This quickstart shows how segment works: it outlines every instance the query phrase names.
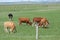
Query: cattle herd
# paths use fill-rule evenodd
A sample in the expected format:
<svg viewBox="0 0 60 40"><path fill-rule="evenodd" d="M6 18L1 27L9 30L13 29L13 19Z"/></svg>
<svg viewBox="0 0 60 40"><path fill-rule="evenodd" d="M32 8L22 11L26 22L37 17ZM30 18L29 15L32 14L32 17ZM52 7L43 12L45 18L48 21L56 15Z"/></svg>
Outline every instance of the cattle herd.
<svg viewBox="0 0 60 40"><path fill-rule="evenodd" d="M25 23L29 25L34 26L37 24L38 24L38 27L42 27L46 28L47 27L49 23L47 19L46 18L38 17L34 17L32 22L31 23L30 18L22 17L20 17L19 19L18 17L19 23L20 26L22 23ZM12 21L13 15L10 13L9 15L8 13L9 21L4 22L4 28L5 32L9 32L8 33L11 32L16 32L16 26L14 22ZM9 31L8 30L9 28Z"/></svg>

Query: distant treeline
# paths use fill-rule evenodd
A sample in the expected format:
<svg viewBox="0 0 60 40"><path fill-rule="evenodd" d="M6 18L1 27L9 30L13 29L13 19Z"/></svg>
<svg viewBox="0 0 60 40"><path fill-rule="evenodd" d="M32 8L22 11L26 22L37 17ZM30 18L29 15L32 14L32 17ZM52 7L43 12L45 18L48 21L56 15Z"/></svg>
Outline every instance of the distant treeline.
<svg viewBox="0 0 60 40"><path fill-rule="evenodd" d="M7 5L18 4L60 4L60 2L0 2L0 5Z"/></svg>

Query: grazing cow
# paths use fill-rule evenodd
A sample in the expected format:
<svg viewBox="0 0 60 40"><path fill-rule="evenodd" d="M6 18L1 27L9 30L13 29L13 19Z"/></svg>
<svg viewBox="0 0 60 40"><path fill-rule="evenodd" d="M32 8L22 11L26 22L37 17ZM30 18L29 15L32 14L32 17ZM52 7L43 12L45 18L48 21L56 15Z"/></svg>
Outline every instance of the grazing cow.
<svg viewBox="0 0 60 40"><path fill-rule="evenodd" d="M39 21L40 22L42 18L40 17L35 17L33 18L33 22L32 26L34 26L37 22L39 25Z"/></svg>
<svg viewBox="0 0 60 40"><path fill-rule="evenodd" d="M33 22L32 26L36 25L46 27L49 23L47 19L46 18L36 17L34 19L33 17Z"/></svg>
<svg viewBox="0 0 60 40"><path fill-rule="evenodd" d="M14 15L10 13L8 14L9 20L13 21L12 20L13 16Z"/></svg>
<svg viewBox="0 0 60 40"><path fill-rule="evenodd" d="M31 20L29 18L21 17L23 18L19 18L19 24L24 23L31 25L33 23L29 21Z"/></svg>
<svg viewBox="0 0 60 40"><path fill-rule="evenodd" d="M42 18L39 24L39 26L41 26L46 27L49 23L47 19L46 18Z"/></svg>
<svg viewBox="0 0 60 40"><path fill-rule="evenodd" d="M14 23L11 21L6 21L8 22L4 22L4 26L5 32L12 32L16 32L16 28ZM9 30L10 31L8 31L8 30Z"/></svg>

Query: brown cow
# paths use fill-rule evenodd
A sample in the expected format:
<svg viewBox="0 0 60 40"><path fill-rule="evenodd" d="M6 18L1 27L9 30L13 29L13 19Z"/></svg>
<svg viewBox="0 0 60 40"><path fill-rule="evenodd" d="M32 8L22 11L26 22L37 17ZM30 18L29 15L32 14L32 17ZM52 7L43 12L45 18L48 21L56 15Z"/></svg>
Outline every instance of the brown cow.
<svg viewBox="0 0 60 40"><path fill-rule="evenodd" d="M36 25L46 27L49 23L47 19L46 18L38 17L34 17L33 20L33 22L32 26Z"/></svg>
<svg viewBox="0 0 60 40"><path fill-rule="evenodd" d="M22 17L20 18L19 19L19 24L25 23L31 25L33 23L29 21L31 20L28 18Z"/></svg>
<svg viewBox="0 0 60 40"><path fill-rule="evenodd" d="M49 23L47 19L46 18L42 18L39 24L39 26L41 26L46 27Z"/></svg>
<svg viewBox="0 0 60 40"><path fill-rule="evenodd" d="M4 26L5 32L10 32L14 32L15 29L16 32L16 28L14 22L10 21L6 21L5 23L4 21ZM9 31L8 30L9 28Z"/></svg>
<svg viewBox="0 0 60 40"><path fill-rule="evenodd" d="M42 18L40 17L35 17L33 18L33 22L32 26L34 26L37 22L39 25L39 21L40 22Z"/></svg>

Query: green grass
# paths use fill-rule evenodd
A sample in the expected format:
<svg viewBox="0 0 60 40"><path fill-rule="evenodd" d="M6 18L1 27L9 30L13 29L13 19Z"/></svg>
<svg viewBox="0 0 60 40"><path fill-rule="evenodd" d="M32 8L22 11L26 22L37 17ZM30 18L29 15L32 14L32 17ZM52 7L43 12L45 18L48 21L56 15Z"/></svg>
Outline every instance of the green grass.
<svg viewBox="0 0 60 40"><path fill-rule="evenodd" d="M48 8L47 6L35 5L11 5L7 6L9 5L2 6L4 5L0 5L0 40L35 40L35 27L30 26L23 23L23 24L19 26L18 22L18 18L21 17L26 17L30 18L31 22L33 18L36 17L44 17L48 19L49 23L50 23L48 27L50 28L45 29L41 27L40 29L39 27L39 40L60 40L60 8L56 8L56 10L52 10L48 10ZM18 32L14 33L9 34L4 32L3 22L8 21L8 16L7 16L9 12L12 12L14 16L13 21L15 22L17 31ZM40 11L41 10L47 10L49 11Z"/></svg>

